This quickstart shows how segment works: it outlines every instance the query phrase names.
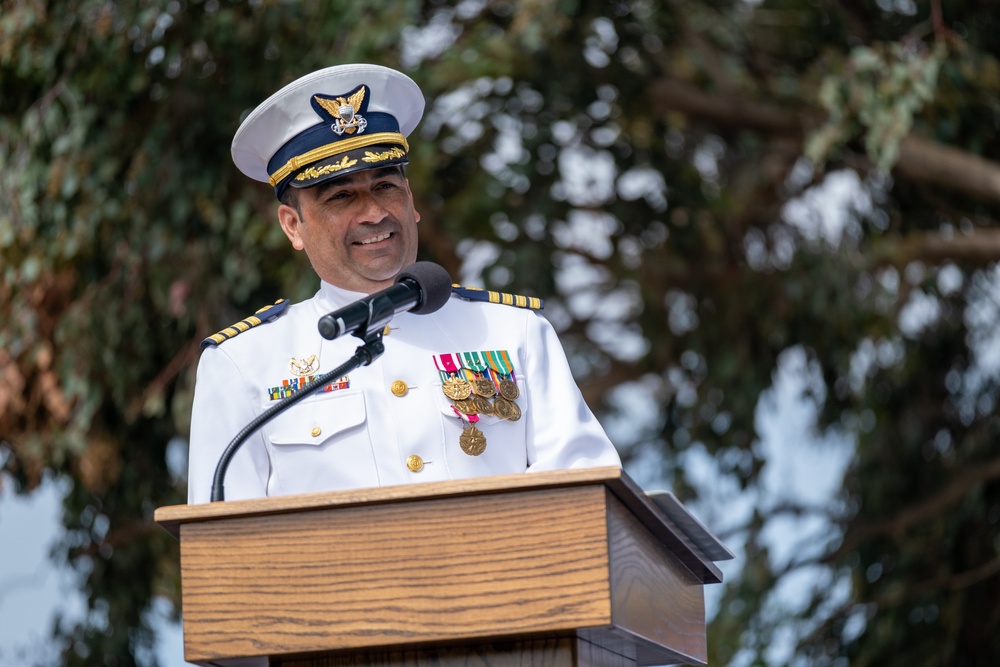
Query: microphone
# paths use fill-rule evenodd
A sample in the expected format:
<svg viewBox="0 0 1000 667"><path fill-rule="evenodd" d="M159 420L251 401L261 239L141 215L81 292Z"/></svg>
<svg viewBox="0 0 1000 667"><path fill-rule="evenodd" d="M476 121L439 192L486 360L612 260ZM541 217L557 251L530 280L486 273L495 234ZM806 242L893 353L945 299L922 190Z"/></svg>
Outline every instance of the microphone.
<svg viewBox="0 0 1000 667"><path fill-rule="evenodd" d="M429 314L441 308L451 296L451 278L445 269L436 263L424 261L411 264L396 277L394 285L321 317L318 323L319 333L329 341L362 328L368 331L383 326L397 313L410 311L416 314Z"/></svg>

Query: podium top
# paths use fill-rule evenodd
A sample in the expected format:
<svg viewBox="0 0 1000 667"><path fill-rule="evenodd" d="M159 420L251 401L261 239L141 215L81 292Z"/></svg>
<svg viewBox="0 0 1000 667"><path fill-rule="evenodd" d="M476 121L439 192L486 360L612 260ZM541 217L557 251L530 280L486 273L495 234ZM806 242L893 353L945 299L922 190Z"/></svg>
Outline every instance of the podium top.
<svg viewBox="0 0 1000 667"><path fill-rule="evenodd" d="M708 554L685 532L684 523L670 517L623 471L616 467L600 467L495 476L393 486L198 504L169 506L156 509L153 519L165 529L179 539L182 524L324 510L366 505L412 502L436 498L448 498L539 489L551 489L599 484L604 486L620 500L651 532L672 549L685 566L703 583L720 583L723 575L713 561L713 554Z"/></svg>

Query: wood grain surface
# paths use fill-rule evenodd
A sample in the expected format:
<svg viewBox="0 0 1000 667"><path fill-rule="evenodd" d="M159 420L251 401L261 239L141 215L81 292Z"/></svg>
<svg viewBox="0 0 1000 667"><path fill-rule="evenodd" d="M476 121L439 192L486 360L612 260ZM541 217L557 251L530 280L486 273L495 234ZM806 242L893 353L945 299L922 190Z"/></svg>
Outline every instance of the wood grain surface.
<svg viewBox="0 0 1000 667"><path fill-rule="evenodd" d="M186 660L195 661L234 655L279 655L284 653L474 638L506 637L610 624L611 618L604 487L596 486L428 500L414 503L351 507L328 511L249 517L221 523L195 523L182 526L181 545Z"/></svg>
<svg viewBox="0 0 1000 667"><path fill-rule="evenodd" d="M527 667L625 667L704 662L706 654L703 584L721 580L721 574L619 468L595 468L164 508L156 510L156 521L180 537L185 658L192 663L226 667L433 667Z"/></svg>

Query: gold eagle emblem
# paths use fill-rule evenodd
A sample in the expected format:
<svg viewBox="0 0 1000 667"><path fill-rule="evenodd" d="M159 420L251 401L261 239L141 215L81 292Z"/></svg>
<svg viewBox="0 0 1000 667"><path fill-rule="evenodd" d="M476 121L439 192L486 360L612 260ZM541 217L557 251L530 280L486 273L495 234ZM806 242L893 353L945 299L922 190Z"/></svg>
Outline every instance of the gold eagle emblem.
<svg viewBox="0 0 1000 667"><path fill-rule="evenodd" d="M318 96L313 97L317 103L334 118L334 122L331 126L331 130L338 135L360 133L364 132L367 122L358 112L364 100L366 92L366 86L362 85L359 89L347 97L340 96L332 100Z"/></svg>
<svg viewBox="0 0 1000 667"><path fill-rule="evenodd" d="M314 375L319 369L319 360L315 354L313 354L303 359L290 358L289 369L292 374L297 377L304 377Z"/></svg>

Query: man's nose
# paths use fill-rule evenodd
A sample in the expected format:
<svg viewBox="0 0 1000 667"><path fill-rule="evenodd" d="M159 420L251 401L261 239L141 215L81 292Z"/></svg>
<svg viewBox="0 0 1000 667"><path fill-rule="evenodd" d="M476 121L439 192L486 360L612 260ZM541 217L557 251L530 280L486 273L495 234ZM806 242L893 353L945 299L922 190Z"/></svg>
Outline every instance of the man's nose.
<svg viewBox="0 0 1000 667"><path fill-rule="evenodd" d="M388 210L381 202L378 197L371 193L366 193L359 196L356 204L357 208L355 214L356 220L361 223L377 223L382 221L388 214Z"/></svg>

